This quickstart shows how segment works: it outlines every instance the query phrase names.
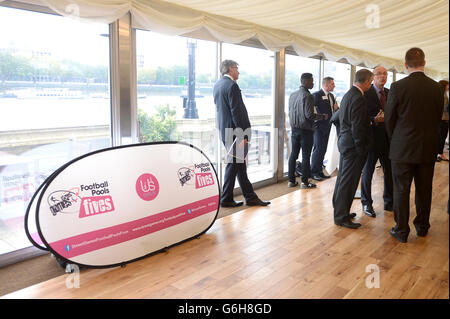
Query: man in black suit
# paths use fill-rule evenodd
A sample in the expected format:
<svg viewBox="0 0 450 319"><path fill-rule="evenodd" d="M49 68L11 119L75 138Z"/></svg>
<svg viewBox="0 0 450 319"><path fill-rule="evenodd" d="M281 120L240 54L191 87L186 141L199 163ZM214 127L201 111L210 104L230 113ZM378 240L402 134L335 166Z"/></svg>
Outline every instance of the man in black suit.
<svg viewBox="0 0 450 319"><path fill-rule="evenodd" d="M217 122L220 133L221 139L227 151L226 161L226 165L221 202L221 207L235 207L243 205L243 202L236 202L233 198L233 193L236 175L247 205L252 206L268 206L270 202L259 199L253 189L253 187L248 178L245 160L248 150L248 143L251 137L251 126L247 111L243 101L240 89L236 82L239 76L238 65L235 61L229 60L224 60L221 64L220 69L222 76L215 84L213 90L214 101L216 105L217 115Z"/></svg>
<svg viewBox="0 0 450 319"><path fill-rule="evenodd" d="M369 150L367 159L362 172L361 181L361 201L363 208L363 212L370 217L377 217L372 205L373 201L371 194L371 189L372 179L376 164L379 158L384 174L384 188L383 197L385 210L389 211L393 211L393 186L391 164L389 157L389 144L387 134L384 123L384 110L389 90L383 86L386 84L388 74L386 68L379 66L374 69L374 77L373 84L369 90L365 94L368 111L372 123L373 137L373 148Z"/></svg>
<svg viewBox="0 0 450 319"><path fill-rule="evenodd" d="M442 114L443 104L443 95L437 82L428 77L424 74L425 58L424 52L419 48L411 48L405 53L405 66L408 72L409 76L393 83L390 90L385 111L385 124L390 142L390 156L392 167L394 190L394 214L396 225L390 230L390 234L400 242L406 243L410 230L409 226L410 200L410 189L413 178L415 186L415 202L417 215L413 222L418 236L426 236L430 226L429 221L432 196L432 184L435 161L438 151L438 129Z"/></svg>
<svg viewBox="0 0 450 319"><path fill-rule="evenodd" d="M350 214L350 210L361 174L362 169L366 160L372 137L370 128L371 124L367 109L366 102L364 98L364 92L370 88L373 77L373 73L365 68L355 73L355 82L353 86L343 97L339 111L339 124L340 128L339 132L338 145L340 156L339 168L333 196L334 218L335 224L341 226L354 229L360 227L361 223L354 223L350 220L357 215L354 213Z"/></svg>
<svg viewBox="0 0 450 319"><path fill-rule="evenodd" d="M338 108L334 95L331 93L335 87L334 79L331 77L325 77L322 82L322 89L313 93L314 101L314 105L318 114L327 114L329 118L322 120L317 120L315 124L313 151L311 157L311 175L314 180L319 181L331 177L323 174L323 162L327 147L331 126L330 120L333 114Z"/></svg>

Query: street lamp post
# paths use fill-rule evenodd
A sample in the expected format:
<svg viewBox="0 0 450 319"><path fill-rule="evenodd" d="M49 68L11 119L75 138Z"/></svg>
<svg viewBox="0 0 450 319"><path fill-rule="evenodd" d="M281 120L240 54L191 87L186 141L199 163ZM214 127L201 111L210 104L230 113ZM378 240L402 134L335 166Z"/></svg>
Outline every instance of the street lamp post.
<svg viewBox="0 0 450 319"><path fill-rule="evenodd" d="M196 105L195 96L195 57L196 41L191 39L187 39L188 53L188 78L187 85L188 83L187 98L184 114L184 118L191 119L198 119L198 113Z"/></svg>

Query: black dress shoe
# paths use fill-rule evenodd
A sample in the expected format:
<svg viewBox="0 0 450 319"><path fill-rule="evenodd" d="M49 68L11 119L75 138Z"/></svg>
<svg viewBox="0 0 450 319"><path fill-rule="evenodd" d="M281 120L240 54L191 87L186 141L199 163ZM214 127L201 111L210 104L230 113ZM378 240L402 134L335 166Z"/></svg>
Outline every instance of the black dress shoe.
<svg viewBox="0 0 450 319"><path fill-rule="evenodd" d="M427 229L426 231L420 230L416 230L416 232L417 236L421 237L425 237L427 235L428 231Z"/></svg>
<svg viewBox="0 0 450 319"><path fill-rule="evenodd" d="M321 176L317 175L313 175L312 178L313 179L317 181L322 181L323 179Z"/></svg>
<svg viewBox="0 0 450 319"><path fill-rule="evenodd" d="M356 213L350 213L349 215L351 219L355 218L356 217Z"/></svg>
<svg viewBox="0 0 450 319"><path fill-rule="evenodd" d="M243 205L243 202L241 201L233 201L231 202L221 202L221 207L238 207Z"/></svg>
<svg viewBox="0 0 450 319"><path fill-rule="evenodd" d="M390 204L386 205L385 203L384 208L384 210L387 211L393 211L393 205L392 204L388 205Z"/></svg>
<svg viewBox="0 0 450 319"><path fill-rule="evenodd" d="M320 177L324 179L327 179L332 177L328 175L326 175L322 173L323 174L319 174Z"/></svg>
<svg viewBox="0 0 450 319"><path fill-rule="evenodd" d="M251 206L266 206L270 204L270 201L262 201L261 199L257 198L249 200L246 203L246 205Z"/></svg>
<svg viewBox="0 0 450 319"><path fill-rule="evenodd" d="M376 214L373 209L372 205L363 205L363 211L367 216L372 217L376 217Z"/></svg>
<svg viewBox="0 0 450 319"><path fill-rule="evenodd" d="M302 182L300 188L303 189L307 189L316 188L316 184L311 183L307 182L307 183Z"/></svg>
<svg viewBox="0 0 450 319"><path fill-rule="evenodd" d="M347 228L356 229L358 228L362 225L359 223L353 223L353 222L349 220L344 222L343 222L339 224L337 224L335 225L342 226Z"/></svg>
<svg viewBox="0 0 450 319"><path fill-rule="evenodd" d="M394 228L391 228L390 233L390 235L397 239L399 241L403 243L406 243L407 242L407 238L406 238L403 236L402 236L396 232L395 233Z"/></svg>

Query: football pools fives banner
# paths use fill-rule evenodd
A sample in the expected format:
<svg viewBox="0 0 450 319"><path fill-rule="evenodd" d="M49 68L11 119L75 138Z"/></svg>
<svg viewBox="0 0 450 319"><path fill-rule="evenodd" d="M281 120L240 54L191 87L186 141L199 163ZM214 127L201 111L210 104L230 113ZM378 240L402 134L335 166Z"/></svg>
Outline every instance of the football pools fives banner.
<svg viewBox="0 0 450 319"><path fill-rule="evenodd" d="M46 179L30 201L25 219L25 227L28 238L36 247L50 251L56 256L67 262L89 267L114 267L139 259L203 234L212 226L218 214L220 189L215 169L205 154L192 145L180 142L162 142L130 145L108 148L86 154L65 164Z"/></svg>

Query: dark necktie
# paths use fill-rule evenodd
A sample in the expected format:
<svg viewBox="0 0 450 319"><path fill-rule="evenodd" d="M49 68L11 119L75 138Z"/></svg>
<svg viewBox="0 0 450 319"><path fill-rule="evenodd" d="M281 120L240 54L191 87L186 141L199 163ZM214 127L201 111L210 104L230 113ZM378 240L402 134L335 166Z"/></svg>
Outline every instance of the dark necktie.
<svg viewBox="0 0 450 319"><path fill-rule="evenodd" d="M384 110L386 102L386 98L385 93L383 88L381 91L380 89L380 97L381 109Z"/></svg>
<svg viewBox="0 0 450 319"><path fill-rule="evenodd" d="M333 113L333 107L332 103L331 94L329 93L328 92L327 96L331 109L331 113Z"/></svg>

